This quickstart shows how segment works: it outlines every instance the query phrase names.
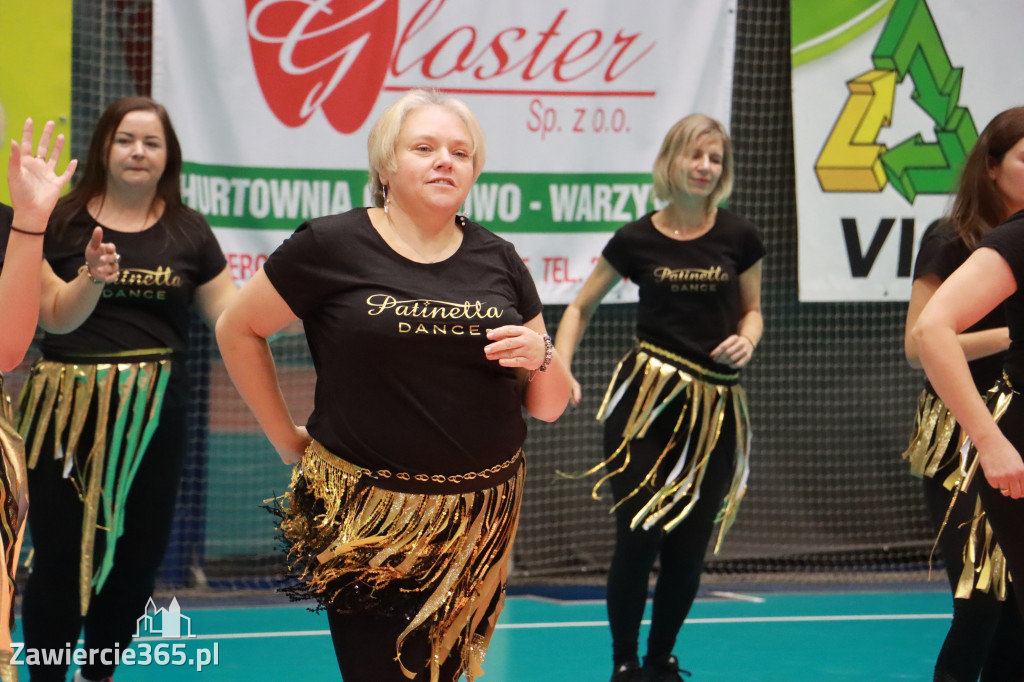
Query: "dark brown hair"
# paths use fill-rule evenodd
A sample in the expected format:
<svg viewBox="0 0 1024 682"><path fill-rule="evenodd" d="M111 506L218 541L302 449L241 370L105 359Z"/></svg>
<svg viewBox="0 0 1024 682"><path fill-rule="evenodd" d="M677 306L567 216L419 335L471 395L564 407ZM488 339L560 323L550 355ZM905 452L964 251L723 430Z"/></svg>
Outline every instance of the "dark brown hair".
<svg viewBox="0 0 1024 682"><path fill-rule="evenodd" d="M62 232L75 216L87 207L89 200L106 194L110 149L116 132L126 114L137 111L152 111L159 119L162 124L166 148L166 165L157 185L154 204L162 201L164 208L161 220L170 232L184 233L197 214L183 203L181 193L182 150L167 110L156 101L145 97L125 97L111 103L100 117L93 132L84 169L77 174L79 179L75 187L59 201L51 216L51 225L56 232Z"/></svg>
<svg viewBox="0 0 1024 682"><path fill-rule="evenodd" d="M981 237L1008 217L1008 209L1001 194L990 176L990 170L1001 163L1006 153L1024 137L1024 107L1016 107L1000 112L984 129L965 161L950 216L955 230L963 242L971 249L975 248Z"/></svg>

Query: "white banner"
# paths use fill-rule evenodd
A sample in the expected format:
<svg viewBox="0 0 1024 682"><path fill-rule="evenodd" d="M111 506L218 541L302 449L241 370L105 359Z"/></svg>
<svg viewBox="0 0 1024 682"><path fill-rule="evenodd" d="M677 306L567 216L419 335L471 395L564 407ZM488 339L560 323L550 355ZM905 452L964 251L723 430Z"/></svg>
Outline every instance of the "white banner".
<svg viewBox="0 0 1024 682"><path fill-rule="evenodd" d="M664 133L681 116L700 111L729 124L735 25L735 0L648 0L641 4L592 0L484 2L469 0L308 0L250 0L230 2L199 0L154 0L154 96L169 109L186 157L183 185L187 202L206 215L221 241L236 279L244 280L303 219L366 205L366 136L380 112L410 87L436 88L463 98L481 121L487 140L487 166L466 203L466 214L516 244L547 303L571 302L612 230L652 209L650 169ZM607 300L636 299L632 287L621 286Z"/></svg>
<svg viewBox="0 0 1024 682"><path fill-rule="evenodd" d="M799 228L800 301L876 301L909 299L913 260L927 224L948 212L961 164L985 125L1000 111L1021 104L1024 19L1019 0L987 0L967 3L960 0L853 0L828 6L806 0L792 0L794 138Z"/></svg>

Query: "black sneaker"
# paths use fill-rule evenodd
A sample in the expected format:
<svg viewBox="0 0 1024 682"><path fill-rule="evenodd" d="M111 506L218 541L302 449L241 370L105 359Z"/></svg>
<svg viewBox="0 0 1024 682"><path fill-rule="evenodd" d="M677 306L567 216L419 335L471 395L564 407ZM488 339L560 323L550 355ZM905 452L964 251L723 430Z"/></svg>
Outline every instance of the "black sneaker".
<svg viewBox="0 0 1024 682"><path fill-rule="evenodd" d="M669 655L653 659L645 657L644 662L639 679L640 682L683 682L682 676L691 677L691 673L685 670L681 670L678 665L678 659L673 655Z"/></svg>
<svg viewBox="0 0 1024 682"><path fill-rule="evenodd" d="M610 682L640 682L641 669L638 661L629 661L631 662L622 663L615 666Z"/></svg>

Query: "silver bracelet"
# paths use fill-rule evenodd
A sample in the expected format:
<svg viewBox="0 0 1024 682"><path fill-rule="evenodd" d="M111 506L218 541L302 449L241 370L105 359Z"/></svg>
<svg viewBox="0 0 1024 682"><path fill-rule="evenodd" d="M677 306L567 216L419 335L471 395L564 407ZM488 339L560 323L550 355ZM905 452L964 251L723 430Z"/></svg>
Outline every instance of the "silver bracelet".
<svg viewBox="0 0 1024 682"><path fill-rule="evenodd" d="M542 335L545 345L545 356L543 361L536 371L545 372L552 361L554 346L549 334Z"/></svg>

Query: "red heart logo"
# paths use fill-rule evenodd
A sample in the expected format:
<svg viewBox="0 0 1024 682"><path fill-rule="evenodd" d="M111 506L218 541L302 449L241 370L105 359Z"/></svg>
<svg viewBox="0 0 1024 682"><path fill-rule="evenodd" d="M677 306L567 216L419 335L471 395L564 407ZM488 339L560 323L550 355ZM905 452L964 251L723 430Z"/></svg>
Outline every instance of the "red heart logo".
<svg viewBox="0 0 1024 682"><path fill-rule="evenodd" d="M296 127L304 124L317 109L322 110L333 129L346 134L356 131L364 124L378 97L390 62L397 32L399 0L314 0L310 3L291 0L246 0L248 34L253 63L263 96L274 115L287 126Z"/></svg>

